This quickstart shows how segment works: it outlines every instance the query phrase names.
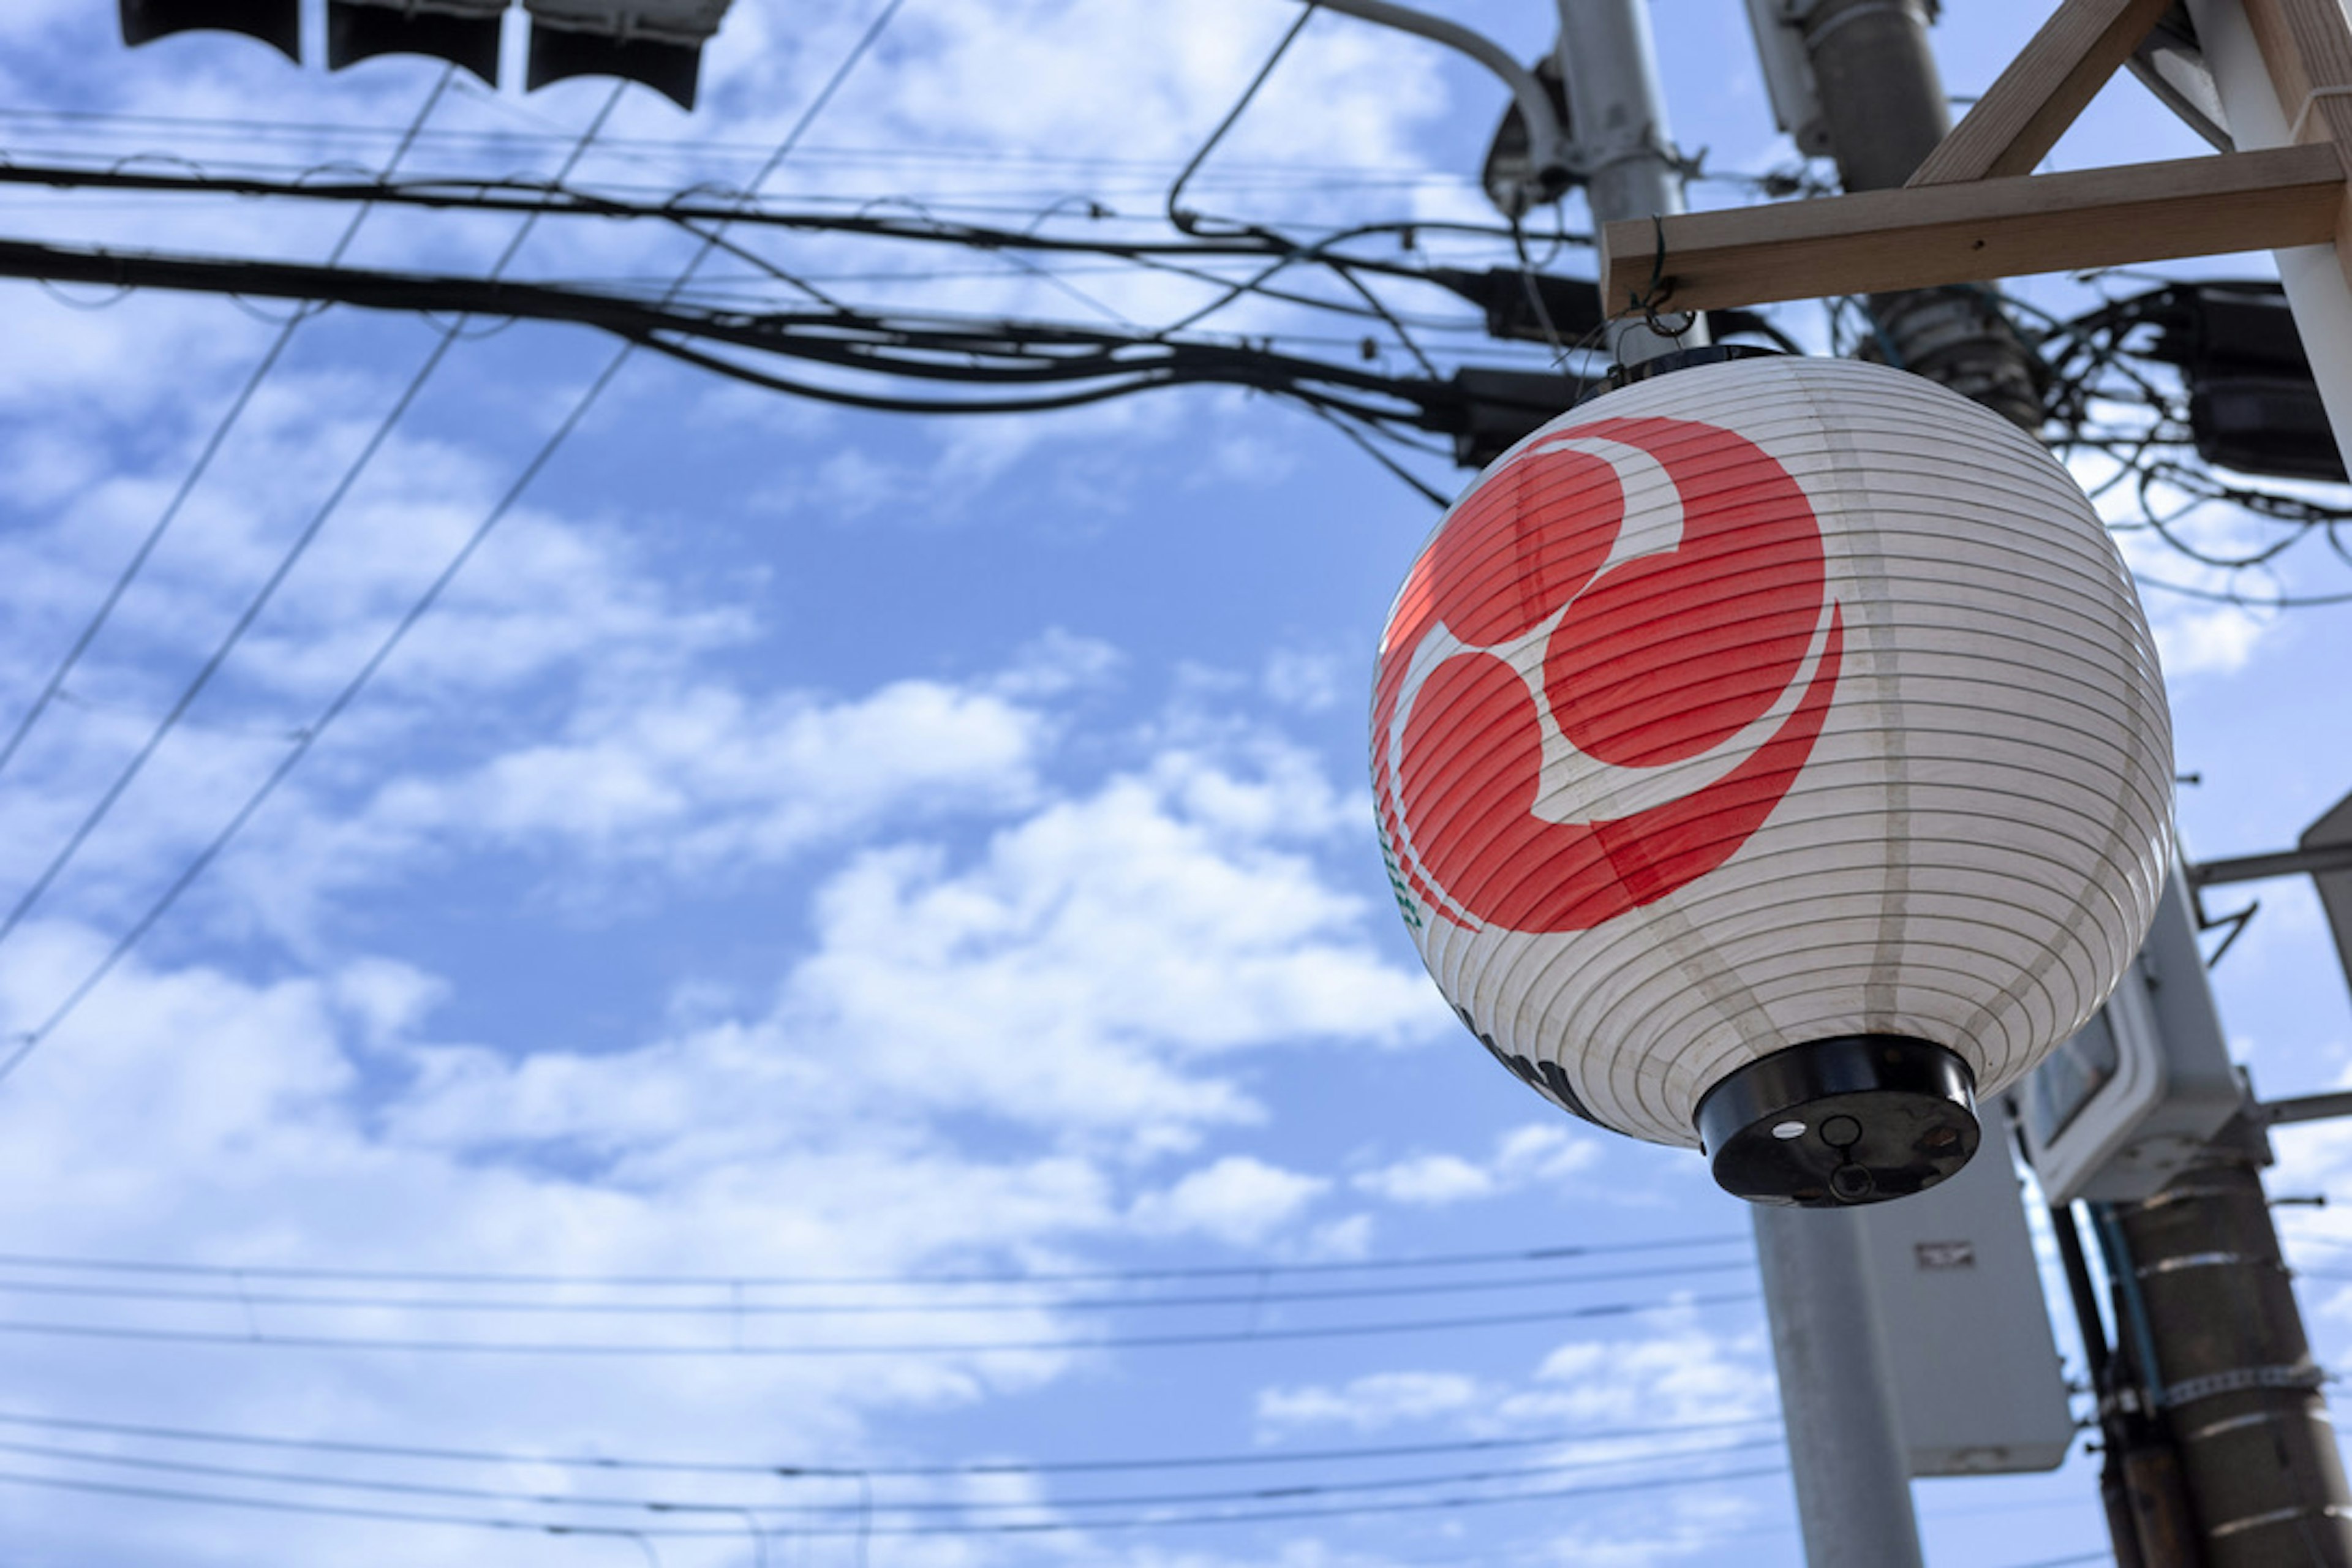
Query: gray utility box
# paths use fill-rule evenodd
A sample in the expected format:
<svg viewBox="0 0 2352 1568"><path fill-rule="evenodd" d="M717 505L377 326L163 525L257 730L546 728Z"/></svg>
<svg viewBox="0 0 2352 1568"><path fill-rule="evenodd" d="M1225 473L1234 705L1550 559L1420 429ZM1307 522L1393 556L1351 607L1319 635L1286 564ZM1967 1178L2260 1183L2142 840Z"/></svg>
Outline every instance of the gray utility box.
<svg viewBox="0 0 2352 1568"><path fill-rule="evenodd" d="M2138 954L2104 1008L2006 1097L2022 1133L2028 1160L2053 1205L2081 1199L2127 1203L2151 1195L2179 1172L2241 1108L2243 1088L2230 1059L2198 944L2185 880L2177 867L2168 879L2154 923Z"/></svg>
<svg viewBox="0 0 2352 1568"><path fill-rule="evenodd" d="M1988 1105L1984 1140L1976 1156L1951 1180L1915 1195L1850 1211L1859 1223L1877 1324L1885 1344L1910 1475L1923 1477L2049 1470L2062 1463L2076 1433L2000 1110Z"/></svg>

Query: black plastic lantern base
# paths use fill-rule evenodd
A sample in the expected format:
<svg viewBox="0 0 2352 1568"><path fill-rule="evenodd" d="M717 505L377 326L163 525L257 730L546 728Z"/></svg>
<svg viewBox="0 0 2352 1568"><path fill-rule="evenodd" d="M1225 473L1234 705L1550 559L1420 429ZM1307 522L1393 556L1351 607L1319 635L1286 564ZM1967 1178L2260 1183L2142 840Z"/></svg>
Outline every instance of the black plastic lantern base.
<svg viewBox="0 0 2352 1568"><path fill-rule="evenodd" d="M1953 1051L1926 1041L1891 1035L1832 1037L1782 1049L1737 1070L1711 1089L1697 1108L1696 1127L1717 1184L1748 1201L1781 1205L1834 1208L1907 1196L1950 1177L1966 1164L1980 1142L1971 1072Z"/></svg>

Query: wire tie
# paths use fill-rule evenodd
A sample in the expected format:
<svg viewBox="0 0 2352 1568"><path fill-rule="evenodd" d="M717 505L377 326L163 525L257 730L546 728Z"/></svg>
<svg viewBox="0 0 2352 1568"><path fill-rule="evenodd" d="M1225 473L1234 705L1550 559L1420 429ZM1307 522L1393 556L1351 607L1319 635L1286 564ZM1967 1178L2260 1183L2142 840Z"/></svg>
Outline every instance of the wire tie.
<svg viewBox="0 0 2352 1568"><path fill-rule="evenodd" d="M1647 285L1640 293L1629 296L1630 308L1652 311L1664 297L1660 292L1666 250L1662 215L1653 213L1654 240L1653 268Z"/></svg>
<svg viewBox="0 0 2352 1568"><path fill-rule="evenodd" d="M2352 85L2336 85L2314 88L2307 92L2294 118L2288 139L2291 143L2299 143L2303 139L2303 132L2315 103L2324 98L2342 98L2352 97Z"/></svg>

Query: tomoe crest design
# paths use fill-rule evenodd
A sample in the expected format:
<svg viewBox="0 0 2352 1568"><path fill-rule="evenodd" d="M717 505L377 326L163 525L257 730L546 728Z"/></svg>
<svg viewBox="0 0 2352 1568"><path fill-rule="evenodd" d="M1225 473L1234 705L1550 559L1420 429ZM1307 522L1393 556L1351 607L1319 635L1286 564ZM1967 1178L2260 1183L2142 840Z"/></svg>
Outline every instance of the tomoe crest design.
<svg viewBox="0 0 2352 1568"><path fill-rule="evenodd" d="M1671 893L1725 863L1760 828L1810 758L1836 690L1843 647L1843 612L1827 590L1822 529L1805 492L1770 454L1729 430L1692 421L1644 416L1595 420L1541 438L1521 450L1454 510L1412 567L1381 641L1373 709L1373 780L1381 829L1407 920L1420 923L1417 904L1464 928L1554 933L1590 930Z"/></svg>

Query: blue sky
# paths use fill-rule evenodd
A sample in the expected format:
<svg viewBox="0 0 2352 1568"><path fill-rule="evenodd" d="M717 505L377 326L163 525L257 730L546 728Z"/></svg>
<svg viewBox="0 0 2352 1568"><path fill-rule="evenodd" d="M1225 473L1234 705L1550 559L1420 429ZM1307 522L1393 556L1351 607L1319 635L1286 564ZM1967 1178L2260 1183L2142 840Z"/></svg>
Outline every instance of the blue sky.
<svg viewBox="0 0 2352 1568"><path fill-rule="evenodd" d="M1227 390L1162 393L1063 415L948 421L795 402L638 355L371 687L152 934L0 1089L0 1523L14 1563L994 1564L1074 1561L1178 1568L1800 1561L1744 1212L1690 1155L1604 1136L1551 1113L1454 1026L1390 910L1362 775L1372 642L1433 509L1297 406ZM37 1026L241 804L479 522L614 351L583 328L520 323L459 342L205 693L0 952L0 1028ZM1143 218L1296 14L1286 0L910 0L768 190L816 202L1029 216L1074 196ZM12 283L0 371L0 717L13 726L160 513L284 319L277 304ZM59 700L0 776L0 887L13 902L119 772L330 493L437 339L430 323L338 310L305 322ZM5 150L297 167L383 160L439 68L394 58L330 77L228 37L121 48L105 8L37 0L0 16ZM1320 16L1192 190L1203 207L1303 231L1392 218L1488 222L1473 179L1500 93L1435 50ZM2340 689L2352 609L2263 614L2151 595L2176 708L2187 843L2208 856L2281 847L2352 784ZM692 116L632 90L583 158L580 178L665 190L745 180L873 16L873 5L736 0ZM2352 1069L2352 1019L2315 899L2282 883L2215 975L2233 1041L2272 1094L2327 1088ZM801 237L759 241L782 263L872 302L1039 318L1168 320L1201 300L1192 284L1108 270L1046 281L984 258ZM346 210L8 188L9 236L320 259ZM1677 138L1725 172L1786 167L1736 4L1658 0L1655 16ZM2082 1459L2054 1476L1922 1485L1931 1563L1999 1564L2095 1550L2105 1536ZM532 95L453 88L404 168L416 174L550 174L611 91L579 81ZM1415 1480L1291 1506L1568 1490L1558 1499L1279 1520L848 1539L865 1469L879 1530L1139 1515L1085 1500ZM515 277L667 279L692 252L677 235L546 223L518 254ZM513 237L515 219L375 213L352 247L355 265L480 269ZM2199 150L2126 82L2058 150L2057 167ZM1938 29L1949 88L1979 91L2039 16L1996 4ZM2326 1128L2282 1134L2277 1193L2341 1190L2352 1143ZM1342 318L1244 306L1218 322L1349 358L1362 328ZM1387 1445L1420 1455L1080 1475L1019 1468L1076 1460L1294 1456ZM1448 7L1530 57L1549 44L1549 7L1522 0ZM76 1489L41 1480L512 1522L512 1531ZM564 1468L530 1456L587 1455L829 1470L818 1478ZM2326 1359L2352 1343L2352 1292L2315 1279L2304 1296ZM286 1438L274 1449L19 1424L15 1416ZM1445 1268L1325 1267L1565 1247L1585 1258ZM1433 329L1440 360L1541 365L1542 354ZM1557 1311L1555 1320L1345 1336L1324 1328ZM2352 586L2315 544L2283 568L2307 593ZM2127 281L2019 285L2063 314ZM473 1460L326 1452L320 1442L482 1452ZM196 1266L188 1274L47 1268L58 1258ZM1163 1503L1165 1514L1280 1510L1265 1499ZM1431 237L1449 259L1499 265L1507 247ZM2326 1215L2286 1215L2324 1269ZM508 1494L695 1505L549 1508ZM2234 258L2169 270L2243 277L2268 263ZM2200 579L2134 542L2152 574Z"/></svg>

